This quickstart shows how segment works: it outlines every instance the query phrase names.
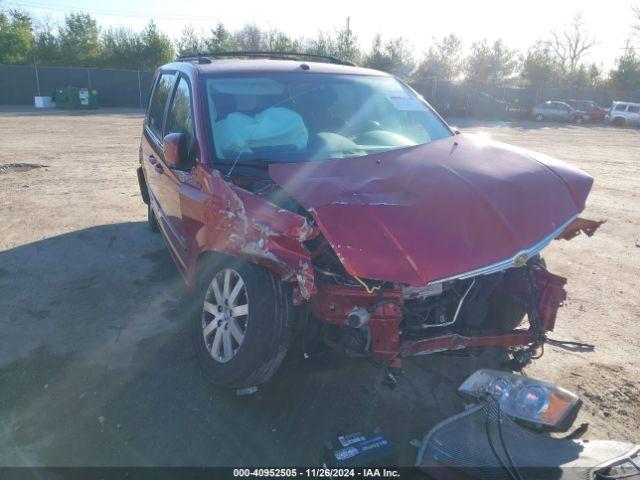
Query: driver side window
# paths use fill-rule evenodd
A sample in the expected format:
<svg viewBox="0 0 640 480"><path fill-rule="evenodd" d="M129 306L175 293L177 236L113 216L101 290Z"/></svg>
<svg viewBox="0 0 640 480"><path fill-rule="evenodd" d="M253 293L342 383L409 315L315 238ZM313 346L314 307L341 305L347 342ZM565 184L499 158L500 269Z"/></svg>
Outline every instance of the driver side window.
<svg viewBox="0 0 640 480"><path fill-rule="evenodd" d="M163 122L165 115L165 111L167 100L172 89L176 78L174 73L161 73L152 95L148 109L147 125L150 129L158 138L162 138Z"/></svg>
<svg viewBox="0 0 640 480"><path fill-rule="evenodd" d="M175 91L170 108L167 124L166 133L182 133L186 135L187 155L183 167L188 170L195 165L195 153L196 149L195 134L192 111L191 94L189 85L186 79L181 77Z"/></svg>

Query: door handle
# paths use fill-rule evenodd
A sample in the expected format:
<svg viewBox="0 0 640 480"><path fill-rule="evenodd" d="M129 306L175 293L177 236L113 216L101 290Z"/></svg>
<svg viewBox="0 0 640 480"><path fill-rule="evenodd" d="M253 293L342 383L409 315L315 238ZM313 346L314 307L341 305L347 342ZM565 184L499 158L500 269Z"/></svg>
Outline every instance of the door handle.
<svg viewBox="0 0 640 480"><path fill-rule="evenodd" d="M155 163L154 166L156 172L160 174L163 174L164 172L163 166L158 163Z"/></svg>
<svg viewBox="0 0 640 480"><path fill-rule="evenodd" d="M154 155L152 154L148 156L148 160L152 165L156 165L157 161Z"/></svg>

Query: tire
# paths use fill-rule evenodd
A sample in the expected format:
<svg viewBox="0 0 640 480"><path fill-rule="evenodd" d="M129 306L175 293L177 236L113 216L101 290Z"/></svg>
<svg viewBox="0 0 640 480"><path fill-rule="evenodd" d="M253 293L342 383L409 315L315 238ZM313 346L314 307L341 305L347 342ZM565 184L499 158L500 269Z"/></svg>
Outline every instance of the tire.
<svg viewBox="0 0 640 480"><path fill-rule="evenodd" d="M617 117L613 119L612 124L613 125L619 127L621 127L625 125L625 119L621 117Z"/></svg>
<svg viewBox="0 0 640 480"><path fill-rule="evenodd" d="M271 271L251 263L224 257L213 257L202 270L198 291L199 304L192 317L192 340L196 355L205 377L213 384L222 387L241 388L258 386L271 378L283 361L288 349L292 316L292 298L290 285L284 283ZM228 288L223 288L228 274Z"/></svg>
<svg viewBox="0 0 640 480"><path fill-rule="evenodd" d="M539 122L545 121L544 120L544 116L542 114L538 114L535 116L535 120Z"/></svg>
<svg viewBox="0 0 640 480"><path fill-rule="evenodd" d="M159 232L159 226L156 218L150 203L148 205L147 203L148 216L147 220L148 226L151 231L155 233Z"/></svg>

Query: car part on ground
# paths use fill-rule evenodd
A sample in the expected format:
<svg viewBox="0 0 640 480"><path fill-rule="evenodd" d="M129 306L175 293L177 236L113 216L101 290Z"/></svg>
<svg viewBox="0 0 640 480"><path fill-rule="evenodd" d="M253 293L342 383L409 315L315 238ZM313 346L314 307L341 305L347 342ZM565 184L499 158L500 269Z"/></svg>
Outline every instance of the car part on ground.
<svg viewBox="0 0 640 480"><path fill-rule="evenodd" d="M142 196L173 257L190 288L198 291L193 340L207 377L216 384L248 389L270 378L287 351L290 330L310 318L321 325L325 343L396 366L402 357L475 347L500 347L516 351L522 363L537 355L555 322L557 310L565 299L564 278L549 273L538 255L552 240L595 231L597 223L578 219L594 180L587 174L551 157L470 135L454 133L412 89L384 73L337 64L323 64L265 60L215 60L201 63L199 57L162 67L157 75L143 131L138 179ZM369 97L382 113L362 111ZM237 305L236 284L248 302ZM236 281L225 291L225 279ZM518 329L526 315L529 325ZM247 311L239 314L237 308L245 304Z"/></svg>
<svg viewBox="0 0 640 480"><path fill-rule="evenodd" d="M457 390L463 396L477 400L482 400L491 396L499 405L504 414L541 430L566 431L573 423L581 405L579 398L573 393L551 384L523 376L495 370L482 369L477 371L463 382Z"/></svg>
<svg viewBox="0 0 640 480"><path fill-rule="evenodd" d="M424 437L417 456L416 466L432 478L439 480L466 479L509 479L513 480L544 479L619 479L640 475L639 460L640 446L625 442L605 440L580 441L571 435L564 438L554 438L547 434L532 430L512 418L503 407L504 403L491 394L505 386L501 379L516 377L502 372L487 373L480 371L470 377L460 388L467 389L469 380L473 381L492 378L494 382L493 389L489 384L488 395L475 397L475 404L470 405L466 410L439 423ZM572 394L547 383L521 377L520 385L527 381L530 386ZM524 411L533 404L532 395L514 397L519 406L516 411Z"/></svg>
<svg viewBox="0 0 640 480"><path fill-rule="evenodd" d="M367 466L378 467L382 465L398 465L398 453L397 448L386 435L377 428L370 432L356 432L345 434L338 434L328 442L323 453L323 466L338 468L360 467Z"/></svg>

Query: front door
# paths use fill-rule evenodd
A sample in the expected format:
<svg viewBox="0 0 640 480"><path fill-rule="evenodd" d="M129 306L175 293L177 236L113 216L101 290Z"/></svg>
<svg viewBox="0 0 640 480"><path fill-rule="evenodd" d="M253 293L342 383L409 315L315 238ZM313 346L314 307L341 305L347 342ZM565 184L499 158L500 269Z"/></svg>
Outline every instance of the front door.
<svg viewBox="0 0 640 480"><path fill-rule="evenodd" d="M161 72L156 82L149 106L148 114L145 125L142 145L143 167L150 196L151 205L169 249L180 268L185 270L186 244L182 229L178 190L180 183L179 176L182 172L172 169L165 163L163 151L164 136L168 131L176 88L179 78L176 72Z"/></svg>
<svg viewBox="0 0 640 480"><path fill-rule="evenodd" d="M164 134L176 133L185 134L187 147L185 155L178 166L170 167L164 160L164 155L160 155L157 181L158 189L158 200L162 210L161 215L162 228L176 258L181 267L186 270L187 249L188 245L185 235L180 198L180 192L187 175L195 165L196 147L195 131L194 127L191 88L186 77L180 75L177 80L172 94L170 98L164 130Z"/></svg>
<svg viewBox="0 0 640 480"><path fill-rule="evenodd" d="M142 164L153 210L158 218L161 211L159 199L161 195L159 191L161 187L159 180L161 165L159 161L162 156L162 141L164 133L164 126L169 99L174 87L177 74L170 72L160 72L156 81L150 100L143 131L142 150Z"/></svg>

